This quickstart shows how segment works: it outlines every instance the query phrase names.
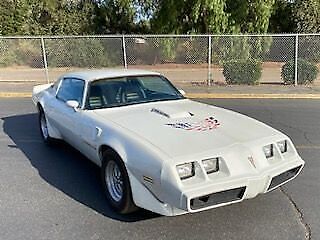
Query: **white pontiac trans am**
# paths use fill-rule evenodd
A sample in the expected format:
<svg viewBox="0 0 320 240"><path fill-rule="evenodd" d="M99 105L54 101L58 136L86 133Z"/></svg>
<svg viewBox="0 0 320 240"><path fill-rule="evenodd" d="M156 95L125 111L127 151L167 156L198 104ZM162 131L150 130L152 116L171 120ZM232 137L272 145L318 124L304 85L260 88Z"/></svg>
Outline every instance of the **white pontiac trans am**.
<svg viewBox="0 0 320 240"><path fill-rule="evenodd" d="M63 139L77 149L101 168L102 181L105 194L111 207L116 211L122 213L129 213L141 207L160 214L170 216L201 211L234 203L271 191L296 177L304 166L304 162L298 154L291 140L284 134L256 120L238 113L221 108L196 102L185 98L165 77L158 73L138 70L103 70L68 73L58 79L55 83L35 86L33 90L33 100L39 112L39 125L44 142L49 144L55 139Z"/></svg>

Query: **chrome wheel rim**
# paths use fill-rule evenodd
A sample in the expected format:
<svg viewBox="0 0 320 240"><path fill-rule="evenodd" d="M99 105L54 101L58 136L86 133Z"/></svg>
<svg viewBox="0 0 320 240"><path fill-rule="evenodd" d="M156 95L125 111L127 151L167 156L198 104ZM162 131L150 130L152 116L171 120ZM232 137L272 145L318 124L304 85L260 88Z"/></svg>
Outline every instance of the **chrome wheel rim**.
<svg viewBox="0 0 320 240"><path fill-rule="evenodd" d="M48 129L46 119L44 114L42 112L41 116L40 121L42 136L43 134L44 139L48 139L49 134L48 133Z"/></svg>
<svg viewBox="0 0 320 240"><path fill-rule="evenodd" d="M110 161L109 160L105 169L105 179L108 191L110 195L114 201L118 202L122 199L123 195L123 178L120 170L118 166L115 161L111 160Z"/></svg>

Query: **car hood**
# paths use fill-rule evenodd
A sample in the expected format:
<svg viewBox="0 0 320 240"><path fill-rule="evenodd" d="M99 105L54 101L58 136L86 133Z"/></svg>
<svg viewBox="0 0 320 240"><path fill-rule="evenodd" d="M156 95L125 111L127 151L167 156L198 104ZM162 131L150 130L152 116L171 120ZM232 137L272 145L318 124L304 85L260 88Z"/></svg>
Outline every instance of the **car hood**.
<svg viewBox="0 0 320 240"><path fill-rule="evenodd" d="M215 149L243 143L259 139L281 134L280 132L258 121L246 116L232 111L186 99L181 100L167 101L139 104L106 109L95 110L96 114L117 124L143 138L164 152L171 157L178 157L197 154Z"/></svg>

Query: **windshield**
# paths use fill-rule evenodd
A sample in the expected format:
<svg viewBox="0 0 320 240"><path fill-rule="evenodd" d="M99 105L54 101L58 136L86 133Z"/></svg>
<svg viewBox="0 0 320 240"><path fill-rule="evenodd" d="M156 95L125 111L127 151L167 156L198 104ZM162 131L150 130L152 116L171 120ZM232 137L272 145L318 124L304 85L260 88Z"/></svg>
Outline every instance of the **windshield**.
<svg viewBox="0 0 320 240"><path fill-rule="evenodd" d="M133 104L143 103L168 100L175 100L184 98L180 92L165 78L162 76L127 76L129 77L124 77L109 79L104 79L93 81L90 85L88 90L87 109L93 109L123 106Z"/></svg>

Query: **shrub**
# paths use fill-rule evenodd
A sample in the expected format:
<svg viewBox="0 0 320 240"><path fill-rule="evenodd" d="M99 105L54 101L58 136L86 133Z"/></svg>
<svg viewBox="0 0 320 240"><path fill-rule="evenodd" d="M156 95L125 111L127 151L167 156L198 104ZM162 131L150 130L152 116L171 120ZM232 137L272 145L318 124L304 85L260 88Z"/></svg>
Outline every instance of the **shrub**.
<svg viewBox="0 0 320 240"><path fill-rule="evenodd" d="M229 84L247 84L252 85L257 84L261 76L262 72L262 67L261 62L254 60L250 59L248 60L234 60L226 62L223 65L223 74L228 85Z"/></svg>
<svg viewBox="0 0 320 240"><path fill-rule="evenodd" d="M298 84L303 84L312 83L316 78L318 73L318 69L316 65L303 59L298 59L297 65L298 69ZM289 61L284 65L283 66L281 72L281 76L284 81L285 84L294 84L295 80L295 74L294 76L295 70L295 63L293 60Z"/></svg>

